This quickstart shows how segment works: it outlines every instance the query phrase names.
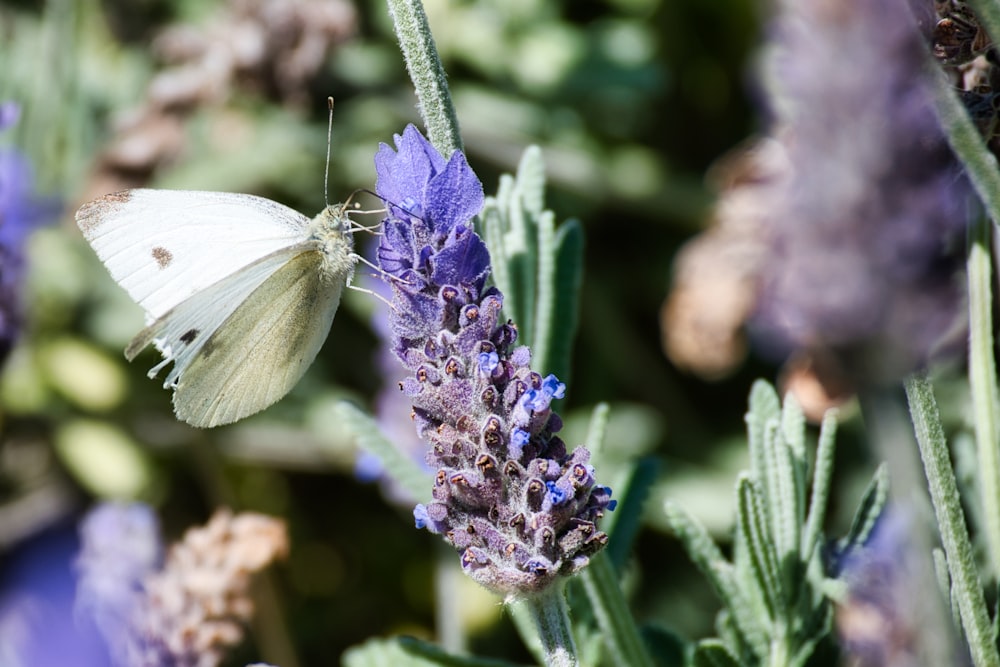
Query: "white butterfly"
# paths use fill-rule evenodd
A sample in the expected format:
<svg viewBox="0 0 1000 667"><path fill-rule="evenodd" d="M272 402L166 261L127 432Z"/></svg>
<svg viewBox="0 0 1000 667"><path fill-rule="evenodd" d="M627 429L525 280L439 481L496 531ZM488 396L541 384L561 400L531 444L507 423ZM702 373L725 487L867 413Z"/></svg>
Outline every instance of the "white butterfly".
<svg viewBox="0 0 1000 667"><path fill-rule="evenodd" d="M124 354L130 361L152 342L165 358L148 373L153 378L167 363L175 362L163 385L174 389L173 401L177 417L196 427L211 427L234 422L274 404L294 386L314 360L329 331L345 287L350 284L356 262L346 205L328 206L312 220L283 205L252 195L211 192L135 189L105 196L82 206L75 216L81 231L115 279L147 313L147 326L133 339Z"/></svg>

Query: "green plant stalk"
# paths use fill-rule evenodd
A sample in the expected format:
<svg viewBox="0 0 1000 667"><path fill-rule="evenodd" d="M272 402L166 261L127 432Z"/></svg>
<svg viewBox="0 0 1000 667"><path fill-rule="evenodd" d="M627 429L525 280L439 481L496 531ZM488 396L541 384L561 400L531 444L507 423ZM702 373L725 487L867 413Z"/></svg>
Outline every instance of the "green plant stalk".
<svg viewBox="0 0 1000 667"><path fill-rule="evenodd" d="M419 108L431 143L446 157L456 150L463 150L457 116L450 94L446 75L442 66L421 0L387 0L389 13L394 25L410 78L413 82L419 103Z"/></svg>
<svg viewBox="0 0 1000 667"><path fill-rule="evenodd" d="M543 663L546 667L577 667L578 663L576 647L566 601L564 585L557 583L538 595L523 599L515 603L530 617L542 645Z"/></svg>
<svg viewBox="0 0 1000 667"><path fill-rule="evenodd" d="M967 265L970 315L969 378L973 405L982 506L982 518L992 577L1000 576L1000 446L1000 425L997 412L1000 401L997 385L993 347L994 343L992 328L992 278L990 244L990 223L984 218L978 217L970 227Z"/></svg>
<svg viewBox="0 0 1000 667"><path fill-rule="evenodd" d="M972 389L985 521L984 527L993 576L1000 576L1000 463L997 450L1000 420L992 346L992 327L988 231L977 224L970 233L970 246L968 262L970 299L970 382ZM936 64L932 63L929 79L933 84L936 109L951 148L959 158L990 218L995 223L1000 220L1000 174L996 159L988 149L957 95ZM991 35L1000 35L1000 6L994 0L976 0L971 4Z"/></svg>
<svg viewBox="0 0 1000 667"><path fill-rule="evenodd" d="M961 161L965 172L969 177L978 196L986 207L989 217L995 222L1000 220L1000 171L998 171L996 158L990 153L956 93L935 63L930 63L928 79L931 84L937 113L949 144Z"/></svg>
<svg viewBox="0 0 1000 667"><path fill-rule="evenodd" d="M615 570L606 554L602 552L592 557L590 563L580 575L585 588L609 649L612 663L618 665L628 665L634 667L653 667L653 661L648 653L620 588Z"/></svg>
<svg viewBox="0 0 1000 667"><path fill-rule="evenodd" d="M924 374L914 374L906 380L905 387L920 454L926 476L933 505L963 625L974 663L978 667L1000 667L1000 655L993 641L993 634L968 535L956 482L931 385Z"/></svg>

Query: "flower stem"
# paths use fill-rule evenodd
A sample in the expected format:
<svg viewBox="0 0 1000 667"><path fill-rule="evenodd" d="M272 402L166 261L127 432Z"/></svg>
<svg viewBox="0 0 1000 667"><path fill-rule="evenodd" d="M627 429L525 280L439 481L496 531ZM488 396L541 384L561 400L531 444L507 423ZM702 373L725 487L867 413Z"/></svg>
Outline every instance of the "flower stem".
<svg viewBox="0 0 1000 667"><path fill-rule="evenodd" d="M419 108L426 127L428 138L441 154L447 158L456 150L462 150L463 146L459 131L457 116L451 98L446 75L442 66L421 0L387 0L388 7L408 70L419 101Z"/></svg>
<svg viewBox="0 0 1000 667"><path fill-rule="evenodd" d="M978 667L995 667L1000 664L1000 655L992 639L993 634L968 535L954 473L931 385L924 375L914 374L906 380L905 387L920 453L953 584L953 596L957 602L974 663Z"/></svg>
<svg viewBox="0 0 1000 667"><path fill-rule="evenodd" d="M981 490L983 524L991 568L991 576L996 577L1000 572L1000 449L996 446L1000 439L1000 427L997 410L1000 405L996 377L996 369L993 345L990 234L990 222L979 215L970 228L967 264L970 308L970 321L969 378L973 402L978 458L978 467Z"/></svg>
<svg viewBox="0 0 1000 667"><path fill-rule="evenodd" d="M996 158L990 153L964 107L948 81L942 74L936 63L932 63L933 70L930 78L937 112L949 144L958 157L978 196L986 207L989 217L995 221L1000 220L1000 171L998 171Z"/></svg>
<svg viewBox="0 0 1000 667"><path fill-rule="evenodd" d="M545 667L574 667L578 665L576 649L563 585L553 585L540 594L523 600L517 603L523 607L532 619L541 641Z"/></svg>

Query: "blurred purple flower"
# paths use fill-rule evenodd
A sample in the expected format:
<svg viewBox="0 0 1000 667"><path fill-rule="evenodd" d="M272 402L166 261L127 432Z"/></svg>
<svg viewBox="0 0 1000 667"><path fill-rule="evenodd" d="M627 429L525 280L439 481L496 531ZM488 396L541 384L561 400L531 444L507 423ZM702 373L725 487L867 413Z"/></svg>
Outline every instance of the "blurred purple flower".
<svg viewBox="0 0 1000 667"><path fill-rule="evenodd" d="M783 0L772 28L769 91L777 120L772 133L783 145L787 162L783 175L771 182L767 260L764 264L755 323L758 341L788 349L830 350L856 375L875 380L893 379L926 362L951 328L961 324L962 292L958 275L970 190L938 124L928 83L927 50L905 0Z"/></svg>
<svg viewBox="0 0 1000 667"><path fill-rule="evenodd" d="M464 571L484 586L503 595L529 594L547 587L559 576L579 571L606 542L608 536L597 529L597 520L614 505L608 488L596 484L587 449L580 447L570 454L557 435L563 423L551 409L551 400L562 397L566 387L553 376L544 379L530 369L530 350L514 346L518 334L513 323L498 323L503 298L498 289L484 287L491 267L488 250L470 224L483 205L482 185L458 150L446 161L412 125L395 138L396 149L383 144L376 156L377 190L389 209L377 256L394 294L390 321L393 352L412 373L402 384L403 393L411 400L418 434L432 445L426 460L437 471L432 502L414 508L415 525L441 535L460 552Z"/></svg>
<svg viewBox="0 0 1000 667"><path fill-rule="evenodd" d="M74 613L75 581L72 564L78 548L75 526L64 526L46 532L23 543L4 555L4 566L0 572L0 665L7 667L35 667L53 665L72 665L76 667L108 667L109 655L98 629L90 620Z"/></svg>
<svg viewBox="0 0 1000 667"><path fill-rule="evenodd" d="M94 508L80 523L81 550L76 562L76 567L79 574L77 593L77 608L80 614L93 618L114 655L119 657L126 654L126 644L131 625L143 602L145 580L161 568L163 560L163 549L158 518L149 506L139 503L104 503Z"/></svg>
<svg viewBox="0 0 1000 667"><path fill-rule="evenodd" d="M846 584L846 594L838 603L835 616L837 634L851 664L860 667L912 667L928 664L928 650L932 642L939 645L932 650L935 655L948 654L958 650L948 627L941 627L931 610L944 601L927 598L942 593L934 584L929 561L925 563L918 550L920 541L914 534L921 529L913 512L889 506L881 515L866 543L849 551L836 565L838 579ZM948 665L970 664L956 653Z"/></svg>
<svg viewBox="0 0 1000 667"><path fill-rule="evenodd" d="M0 364L5 360L22 329L23 321L20 292L24 268L24 246L27 235L40 223L55 216L59 209L57 200L39 198L34 193L34 178L31 162L17 150L0 148ZM0 103L0 132L16 124L20 114L20 107L12 102Z"/></svg>
<svg viewBox="0 0 1000 667"><path fill-rule="evenodd" d="M288 553L287 533L283 521L252 513L234 514L226 509L217 511L206 526L191 529L164 555L157 517L146 505L106 503L97 506L79 525L82 545L76 564L79 574L77 605L78 617L92 619L102 633L114 665L125 667L172 667L183 666L215 667L221 664L229 650L243 639L244 629L255 609L249 595L250 575Z"/></svg>

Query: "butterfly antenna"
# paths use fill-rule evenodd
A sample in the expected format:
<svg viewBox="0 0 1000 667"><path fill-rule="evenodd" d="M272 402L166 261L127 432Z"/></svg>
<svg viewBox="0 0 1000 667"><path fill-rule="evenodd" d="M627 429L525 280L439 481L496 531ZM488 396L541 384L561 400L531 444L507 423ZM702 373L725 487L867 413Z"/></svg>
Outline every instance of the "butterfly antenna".
<svg viewBox="0 0 1000 667"><path fill-rule="evenodd" d="M334 97L328 96L328 135L326 161L324 179L324 202L326 207L329 207L328 189L329 187L329 173L331 154L332 131L332 127L334 103Z"/></svg>

